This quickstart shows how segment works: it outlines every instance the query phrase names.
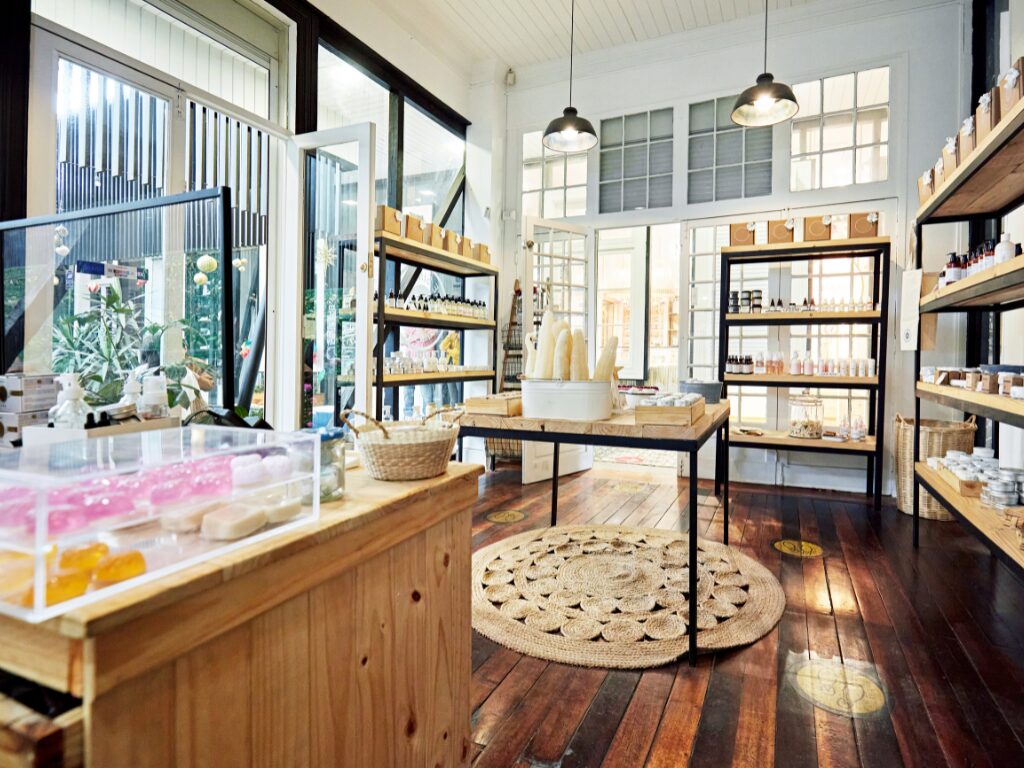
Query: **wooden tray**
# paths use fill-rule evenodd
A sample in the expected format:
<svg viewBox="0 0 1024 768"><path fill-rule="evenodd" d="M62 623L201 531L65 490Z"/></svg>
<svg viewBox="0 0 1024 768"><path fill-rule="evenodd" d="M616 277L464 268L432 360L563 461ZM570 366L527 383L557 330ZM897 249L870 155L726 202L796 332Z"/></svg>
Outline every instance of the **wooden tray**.
<svg viewBox="0 0 1024 768"><path fill-rule="evenodd" d="M690 406L646 406L638 405L634 410L634 424L641 425L692 426L704 416L706 401L702 399Z"/></svg>
<svg viewBox="0 0 1024 768"><path fill-rule="evenodd" d="M466 399L464 405L466 413L505 416L522 416L522 396L520 392L506 392L487 396L473 397Z"/></svg>
<svg viewBox="0 0 1024 768"><path fill-rule="evenodd" d="M961 496L968 497L980 497L982 486L981 481L965 481L961 480L944 466L940 466L938 472L942 479L957 491Z"/></svg>

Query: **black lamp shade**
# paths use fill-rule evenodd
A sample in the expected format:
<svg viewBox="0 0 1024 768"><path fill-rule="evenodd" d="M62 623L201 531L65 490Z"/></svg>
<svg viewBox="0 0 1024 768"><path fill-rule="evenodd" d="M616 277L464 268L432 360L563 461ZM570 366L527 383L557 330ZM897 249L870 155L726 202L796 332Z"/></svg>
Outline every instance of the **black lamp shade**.
<svg viewBox="0 0 1024 768"><path fill-rule="evenodd" d="M577 110L570 106L565 108L562 116L551 121L545 131L542 141L543 145L554 152L573 153L586 151L596 146L598 140L596 132L592 124L586 119L578 116Z"/></svg>
<svg viewBox="0 0 1024 768"><path fill-rule="evenodd" d="M733 122L742 126L753 127L774 125L791 118L798 113L799 107L793 90L785 83L776 83L770 73L763 73L757 77L757 84L743 91L737 99L731 117Z"/></svg>

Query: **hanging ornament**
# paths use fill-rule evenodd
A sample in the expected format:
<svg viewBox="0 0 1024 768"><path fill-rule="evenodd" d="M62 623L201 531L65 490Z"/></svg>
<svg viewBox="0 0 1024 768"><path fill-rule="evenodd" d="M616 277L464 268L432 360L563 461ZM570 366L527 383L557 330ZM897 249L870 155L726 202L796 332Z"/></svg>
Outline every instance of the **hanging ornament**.
<svg viewBox="0 0 1024 768"><path fill-rule="evenodd" d="M198 286L203 286L208 283L208 279L207 275L202 272L198 272L194 275L193 280L194 284Z"/></svg>
<svg viewBox="0 0 1024 768"><path fill-rule="evenodd" d="M197 268L203 273L212 273L218 268L219 264L216 258L208 254L204 254L197 259L196 264Z"/></svg>
<svg viewBox="0 0 1024 768"><path fill-rule="evenodd" d="M237 268L241 267L244 263L243 259L237 257L232 260L232 266L237 269Z"/></svg>
<svg viewBox="0 0 1024 768"><path fill-rule="evenodd" d="M252 344L251 340L246 340L241 344L240 351L240 356L244 359L248 357L251 352Z"/></svg>
<svg viewBox="0 0 1024 768"><path fill-rule="evenodd" d="M65 245L59 245L55 250L56 255L61 258L65 258L69 255L70 251L69 247Z"/></svg>
<svg viewBox="0 0 1024 768"><path fill-rule="evenodd" d="M64 238L68 237L69 231L66 226L62 225L58 225L55 229L55 233L57 237Z"/></svg>

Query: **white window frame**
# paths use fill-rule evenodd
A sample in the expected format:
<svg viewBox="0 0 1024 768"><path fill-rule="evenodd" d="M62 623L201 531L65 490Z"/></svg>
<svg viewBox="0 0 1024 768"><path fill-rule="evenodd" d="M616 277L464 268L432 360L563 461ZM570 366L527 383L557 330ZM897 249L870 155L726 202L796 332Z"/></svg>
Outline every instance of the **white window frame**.
<svg viewBox="0 0 1024 768"><path fill-rule="evenodd" d="M535 131L523 131L520 138L520 186L519 209L522 217L541 218L553 221L575 218L586 215L589 196L590 152L567 153L555 152L542 145L542 154L540 158L526 158L523 148L526 137L532 134L544 135L542 130ZM569 159L581 159L585 165L582 184L567 184ZM583 191L583 208L582 213L566 214L566 200L570 189ZM547 215L545 209L545 198L548 194L559 192L562 199L562 215L558 216ZM548 186L546 168L550 161L560 161L562 168L562 184ZM524 179L527 165L540 165L540 187L526 189ZM536 213L526 214L524 200L527 194L540 194Z"/></svg>

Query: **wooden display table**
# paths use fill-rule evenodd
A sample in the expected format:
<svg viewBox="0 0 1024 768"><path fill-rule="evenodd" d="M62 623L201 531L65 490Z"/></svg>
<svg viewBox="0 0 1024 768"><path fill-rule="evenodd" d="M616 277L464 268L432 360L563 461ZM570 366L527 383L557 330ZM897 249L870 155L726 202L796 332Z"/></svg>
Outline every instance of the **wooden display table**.
<svg viewBox="0 0 1024 768"><path fill-rule="evenodd" d="M96 766L348 766L468 765L470 729L471 629L470 611L471 505L476 499L480 466L452 464L446 475L426 481L383 483L371 480L362 469L349 472L347 499L324 507L319 521L36 625L0 617L0 668L81 698L81 709L61 716L46 733L52 764L80 764L83 738L86 765ZM33 765L28 736L7 720L0 722L0 765Z"/></svg>
<svg viewBox="0 0 1024 768"><path fill-rule="evenodd" d="M704 417L691 426L636 425L633 412L620 413L607 420L597 422L474 414L465 414L460 421L460 437L478 437L553 443L551 526L557 525L559 447L560 443L673 451L689 454L689 532L697 530L697 453L713 434L718 434L720 448L715 459L724 457L722 472L722 502L724 518L724 543L728 545L728 454L730 405L726 402L707 406ZM689 537L689 595L697 595L697 536ZM691 665L696 665L697 645L697 632L691 631L689 635L689 660ZM696 627L697 600L690 600L689 627Z"/></svg>

